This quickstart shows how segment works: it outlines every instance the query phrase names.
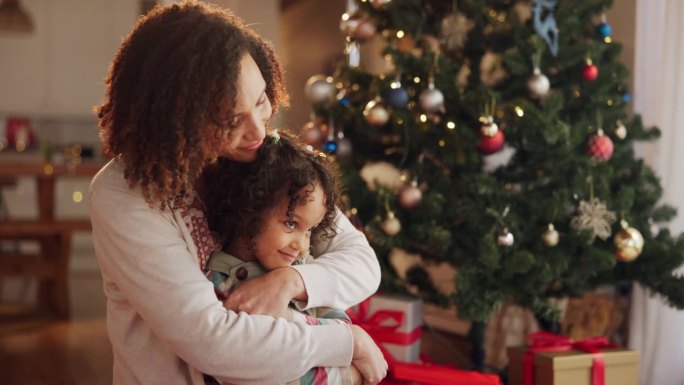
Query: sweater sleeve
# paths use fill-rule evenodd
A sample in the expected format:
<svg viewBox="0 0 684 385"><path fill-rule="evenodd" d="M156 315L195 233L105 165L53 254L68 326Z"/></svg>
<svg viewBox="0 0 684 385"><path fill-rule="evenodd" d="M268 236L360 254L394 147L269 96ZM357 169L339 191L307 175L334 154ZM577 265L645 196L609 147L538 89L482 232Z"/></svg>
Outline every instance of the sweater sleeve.
<svg viewBox="0 0 684 385"><path fill-rule="evenodd" d="M140 316L148 328L184 361L198 370L233 384L283 383L301 376L312 367L349 366L352 357L353 339L348 325L327 325L314 327L265 316L249 315L225 310L214 294L212 285L202 274L170 212L150 208L138 190L130 190L124 183L108 184L96 177L91 186L90 205L94 246L106 284L115 285L122 296ZM109 305L108 311L115 310L115 305ZM126 337L136 338L134 333Z"/></svg>
<svg viewBox="0 0 684 385"><path fill-rule="evenodd" d="M331 239L322 241L315 245L313 251L318 257L310 263L292 267L298 271L302 278L308 295L308 302L299 308L328 307L346 309L364 300L376 291L380 282L380 267L374 251L370 246L364 234L357 230L341 211L337 210L335 222L337 234Z"/></svg>

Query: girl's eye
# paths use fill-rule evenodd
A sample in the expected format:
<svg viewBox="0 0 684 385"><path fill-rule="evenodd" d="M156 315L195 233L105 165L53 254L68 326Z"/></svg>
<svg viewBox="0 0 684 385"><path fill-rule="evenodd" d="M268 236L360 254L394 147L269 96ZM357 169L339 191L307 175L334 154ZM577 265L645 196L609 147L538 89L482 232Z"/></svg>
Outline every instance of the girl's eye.
<svg viewBox="0 0 684 385"><path fill-rule="evenodd" d="M287 229L292 230L294 230L296 226L296 222L295 222L291 220L287 220L283 222L283 223Z"/></svg>
<svg viewBox="0 0 684 385"><path fill-rule="evenodd" d="M257 106L263 105L267 101L267 97L265 94L259 101L258 99Z"/></svg>

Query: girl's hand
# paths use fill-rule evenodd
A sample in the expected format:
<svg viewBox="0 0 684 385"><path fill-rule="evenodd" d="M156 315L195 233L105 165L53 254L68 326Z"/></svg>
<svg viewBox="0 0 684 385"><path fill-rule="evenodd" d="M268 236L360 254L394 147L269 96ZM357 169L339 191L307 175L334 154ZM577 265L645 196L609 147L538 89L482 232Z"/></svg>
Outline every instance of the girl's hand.
<svg viewBox="0 0 684 385"><path fill-rule="evenodd" d="M289 268L279 268L271 271L261 276L248 280L236 288L224 302L224 308L238 312L243 311L249 314L272 315L270 316L280 317L285 315L289 304L292 299L306 300L307 296L302 278L296 270Z"/></svg>

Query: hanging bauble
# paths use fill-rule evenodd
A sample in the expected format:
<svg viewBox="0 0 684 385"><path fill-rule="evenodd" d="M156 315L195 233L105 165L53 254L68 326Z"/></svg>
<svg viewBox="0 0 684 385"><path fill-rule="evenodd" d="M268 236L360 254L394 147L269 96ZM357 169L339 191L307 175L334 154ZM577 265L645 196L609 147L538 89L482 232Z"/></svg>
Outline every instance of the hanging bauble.
<svg viewBox="0 0 684 385"><path fill-rule="evenodd" d="M338 148L338 143L334 140L329 140L327 141L326 141L323 147L325 151L331 154L335 154Z"/></svg>
<svg viewBox="0 0 684 385"><path fill-rule="evenodd" d="M641 254L644 244L644 240L642 234L637 230L629 226L628 222L622 219L621 224L622 229L614 236L614 243L617 249L616 254L617 259L623 262L629 262L634 260Z"/></svg>
<svg viewBox="0 0 684 385"><path fill-rule="evenodd" d="M363 114L367 122L372 125L376 126L380 126L384 125L388 122L389 118L389 113L379 100L375 100L369 101L364 109Z"/></svg>
<svg viewBox="0 0 684 385"><path fill-rule="evenodd" d="M384 99L388 105L392 107L397 109L401 109L406 107L409 101L409 96L407 90L403 88L402 89L400 85L395 88L391 88L384 94Z"/></svg>
<svg viewBox="0 0 684 385"><path fill-rule="evenodd" d="M598 67L594 65L590 59L587 59L586 63L582 70L582 76L585 81L591 81L595 80L598 76L599 72Z"/></svg>
<svg viewBox="0 0 684 385"><path fill-rule="evenodd" d="M401 222L397 219L392 211L389 211L385 220L381 224L382 229L386 234L390 236L394 236L401 231Z"/></svg>
<svg viewBox="0 0 684 385"><path fill-rule="evenodd" d="M627 134L627 130L624 124L620 121L616 122L616 125L613 130L614 133L616 138L622 140L626 138Z"/></svg>
<svg viewBox="0 0 684 385"><path fill-rule="evenodd" d="M421 92L419 99L420 106L422 110L426 112L431 113L437 112L441 110L444 104L444 96L442 92L438 89L434 87L434 84L430 84L427 89Z"/></svg>
<svg viewBox="0 0 684 385"><path fill-rule="evenodd" d="M623 102L628 103L631 101L631 95L628 93L624 93L622 96L622 98Z"/></svg>
<svg viewBox="0 0 684 385"><path fill-rule="evenodd" d="M546 230L541 234L541 238L544 244L548 247L555 247L559 242L559 233L555 228L553 224L549 223Z"/></svg>
<svg viewBox="0 0 684 385"><path fill-rule="evenodd" d="M372 0L372 6L376 9L380 10L385 8L393 1L391 0Z"/></svg>
<svg viewBox="0 0 684 385"><path fill-rule="evenodd" d="M305 94L307 99L314 104L323 103L332 100L335 95L335 87L328 79L325 75L314 75L307 80L305 87Z"/></svg>
<svg viewBox="0 0 684 385"><path fill-rule="evenodd" d="M399 198L400 204L403 208L407 209L411 209L417 207L422 201L422 192L418 186L416 180L410 184L405 185L401 190L399 194Z"/></svg>
<svg viewBox="0 0 684 385"><path fill-rule="evenodd" d="M547 76L543 74L539 68L534 68L533 75L528 79L527 84L528 89L532 97L536 99L540 99L546 96L550 89L550 82Z"/></svg>
<svg viewBox="0 0 684 385"><path fill-rule="evenodd" d="M497 130L493 136L481 135L480 142L478 146L478 150L481 154L486 155L492 154L497 152L503 149L505 142L505 138L502 130Z"/></svg>
<svg viewBox="0 0 684 385"><path fill-rule="evenodd" d="M598 35L601 39L604 39L611 36L612 32L612 28L610 24L606 22L602 22L597 26L596 30Z"/></svg>
<svg viewBox="0 0 684 385"><path fill-rule="evenodd" d="M373 37L376 33L377 29L376 25L369 19L362 19L359 23L353 35L358 41L363 42L368 40Z"/></svg>
<svg viewBox="0 0 684 385"><path fill-rule="evenodd" d="M587 151L590 156L597 161L603 162L608 160L612 157L614 148L612 140L606 135L604 135L603 130L599 129L597 134L592 136L589 140L588 143Z"/></svg>
<svg viewBox="0 0 684 385"><path fill-rule="evenodd" d="M312 121L305 124L302 128L300 134L301 139L307 144L316 147L320 145L324 142L327 135L328 129L327 125L314 121Z"/></svg>
<svg viewBox="0 0 684 385"><path fill-rule="evenodd" d="M508 247L509 247L513 246L515 241L514 236L507 228L505 228L498 234L496 242L499 246Z"/></svg>
<svg viewBox="0 0 684 385"><path fill-rule="evenodd" d="M342 138L337 140L337 147L335 155L339 158L348 158L352 153L352 143L349 139L345 138Z"/></svg>

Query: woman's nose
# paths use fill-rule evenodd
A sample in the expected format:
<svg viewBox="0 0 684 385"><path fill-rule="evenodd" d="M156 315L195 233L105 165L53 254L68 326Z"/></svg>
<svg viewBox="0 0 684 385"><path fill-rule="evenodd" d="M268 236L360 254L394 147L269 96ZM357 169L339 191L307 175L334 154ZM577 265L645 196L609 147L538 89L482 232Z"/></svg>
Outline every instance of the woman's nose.
<svg viewBox="0 0 684 385"><path fill-rule="evenodd" d="M245 138L251 141L257 141L262 140L265 136L266 121L260 117L256 116L252 114L249 119L247 119L246 125Z"/></svg>

